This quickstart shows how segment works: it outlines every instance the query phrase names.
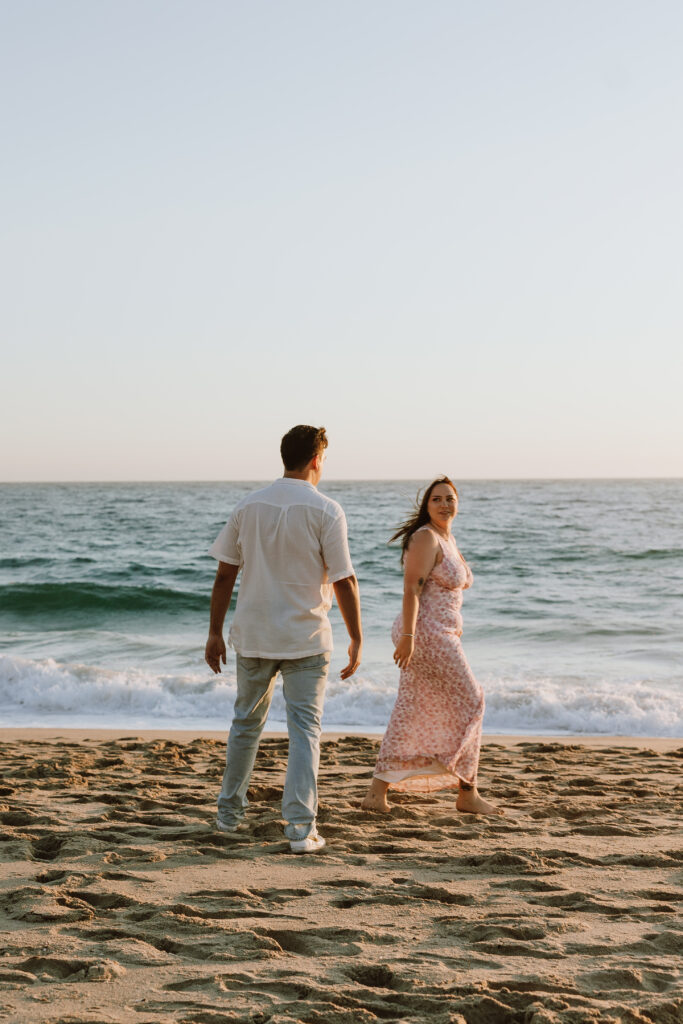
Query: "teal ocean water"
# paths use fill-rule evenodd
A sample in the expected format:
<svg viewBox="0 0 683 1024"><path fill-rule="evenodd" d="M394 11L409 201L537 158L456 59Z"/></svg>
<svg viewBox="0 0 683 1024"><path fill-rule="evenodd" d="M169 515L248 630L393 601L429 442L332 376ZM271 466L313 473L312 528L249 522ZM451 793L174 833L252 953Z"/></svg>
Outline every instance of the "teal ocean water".
<svg viewBox="0 0 683 1024"><path fill-rule="evenodd" d="M683 481L459 482L460 510L453 531L475 574L474 587L465 593L463 646L487 697L486 732L591 733L683 737ZM240 497L259 484L249 483L0 485L0 718L5 725L228 728L234 694L234 659L218 678L202 662L215 563L205 552ZM419 482L360 482L321 483L346 509L352 557L361 586L366 642L364 662L356 676L344 683L339 678L347 640L337 612L333 612L335 643L324 726L381 731L389 717L398 682L389 633L401 603L402 581L398 549L386 543L395 526L409 513ZM269 724L274 728L285 719L280 692L276 692Z"/></svg>

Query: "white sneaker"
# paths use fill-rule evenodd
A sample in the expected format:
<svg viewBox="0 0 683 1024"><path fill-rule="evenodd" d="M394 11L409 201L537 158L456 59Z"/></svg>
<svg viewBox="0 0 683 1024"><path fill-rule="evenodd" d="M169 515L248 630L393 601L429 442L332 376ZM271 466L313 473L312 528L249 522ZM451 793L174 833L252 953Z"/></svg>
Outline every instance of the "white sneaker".
<svg viewBox="0 0 683 1024"><path fill-rule="evenodd" d="M326 844L324 838L318 834L315 828L305 839L299 840L290 840L290 847L292 852L298 854L314 853L318 852L324 848Z"/></svg>

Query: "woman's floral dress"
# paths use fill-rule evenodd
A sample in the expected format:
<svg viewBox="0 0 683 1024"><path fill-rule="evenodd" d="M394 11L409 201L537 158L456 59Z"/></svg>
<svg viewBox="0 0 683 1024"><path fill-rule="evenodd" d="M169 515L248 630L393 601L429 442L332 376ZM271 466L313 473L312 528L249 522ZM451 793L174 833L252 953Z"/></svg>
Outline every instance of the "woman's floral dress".
<svg viewBox="0 0 683 1024"><path fill-rule="evenodd" d="M380 749L375 776L390 783L392 790L422 792L458 786L459 779L471 784L476 784L484 709L483 691L473 675L461 647L462 619L460 613L464 590L471 586L473 574L460 555L453 536L447 541L434 530L444 557L431 571L422 590L415 632L414 653L408 668L401 671L397 699ZM397 644L403 630L402 613L392 627L392 640Z"/></svg>

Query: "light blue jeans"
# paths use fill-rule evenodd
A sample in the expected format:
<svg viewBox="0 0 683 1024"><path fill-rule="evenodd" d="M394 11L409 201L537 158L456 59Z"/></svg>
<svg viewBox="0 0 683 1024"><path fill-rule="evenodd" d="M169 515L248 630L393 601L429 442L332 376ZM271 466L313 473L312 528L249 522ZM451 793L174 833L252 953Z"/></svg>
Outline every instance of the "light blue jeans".
<svg viewBox="0 0 683 1024"><path fill-rule="evenodd" d="M296 659L271 659L237 656L237 694L227 748L226 766L218 802L218 819L227 827L235 827L243 817L248 801L246 795L262 732L269 711L278 670L282 675L289 737L289 752L282 804L282 815L286 822L285 835L290 839L305 839L315 828L317 808L317 776L319 764L321 722L325 688L330 657L329 651L313 656Z"/></svg>

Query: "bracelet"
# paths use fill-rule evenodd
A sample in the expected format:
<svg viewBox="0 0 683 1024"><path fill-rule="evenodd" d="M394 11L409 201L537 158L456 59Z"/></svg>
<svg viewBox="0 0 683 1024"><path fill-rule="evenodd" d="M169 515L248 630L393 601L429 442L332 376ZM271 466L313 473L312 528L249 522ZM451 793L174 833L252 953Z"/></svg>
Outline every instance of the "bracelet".
<svg viewBox="0 0 683 1024"><path fill-rule="evenodd" d="M415 634L412 634L404 633L400 635L403 637L415 637Z"/></svg>

